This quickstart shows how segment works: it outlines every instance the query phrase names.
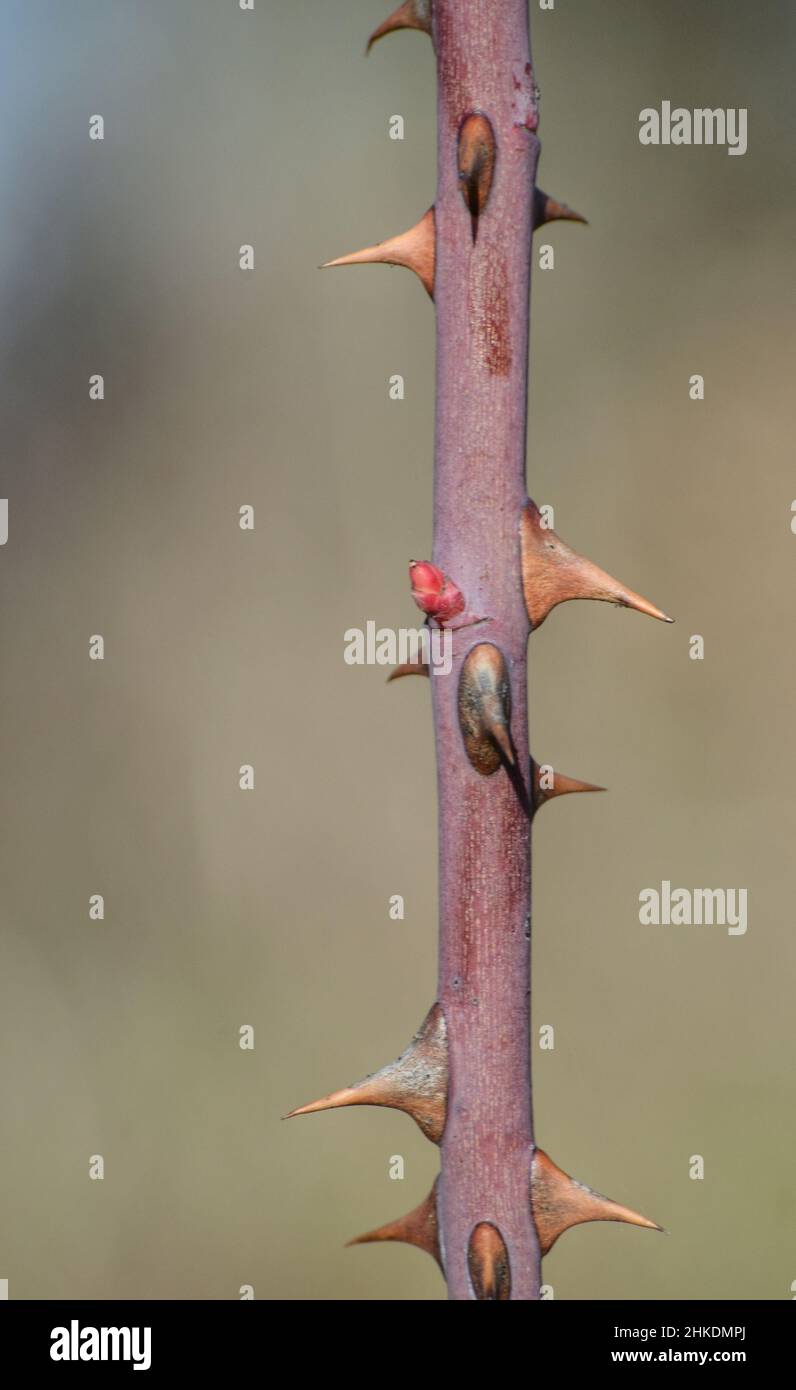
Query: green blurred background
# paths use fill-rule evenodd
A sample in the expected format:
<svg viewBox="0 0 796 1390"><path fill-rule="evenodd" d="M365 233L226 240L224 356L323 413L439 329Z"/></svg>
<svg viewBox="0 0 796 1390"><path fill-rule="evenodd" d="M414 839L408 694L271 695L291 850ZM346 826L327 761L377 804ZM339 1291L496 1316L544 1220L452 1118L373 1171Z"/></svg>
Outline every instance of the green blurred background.
<svg viewBox="0 0 796 1390"><path fill-rule="evenodd" d="M445 1289L432 1262L406 1246L343 1250L343 1241L414 1206L431 1186L438 1156L405 1116L366 1108L281 1123L286 1110L371 1071L401 1050L435 996L436 812L429 692L420 680L385 687L383 669L344 665L343 631L363 624L414 625L405 564L431 552L434 323L424 292L406 273L378 268L316 274L317 263L411 225L434 198L434 65L424 36L400 33L363 58L365 38L387 12L382 0L259 0L248 15L232 0L5 0L0 17L3 494L9 496L10 540L0 554L2 646L2 982L0 986L0 1269L12 1297L233 1298L249 1283L259 1299L440 1299ZM531 643L531 725L536 758L610 787L609 796L565 800L543 812L534 835L534 1026L555 1025L556 1051L534 1053L536 1135L562 1167L662 1222L669 1236L597 1224L567 1234L544 1264L557 1298L789 1299L796 1274L794 1170L793 689L794 307L793 64L796 12L786 1L559 0L553 13L531 8L535 64L542 100L540 184L589 216L589 228L558 224L536 237L555 246L555 271L534 274L528 488L568 541L677 616L673 629L600 604L560 608ZM638 112L661 102L749 109L749 153L639 146ZM639 926L638 892L666 878L678 886L747 887L750 930ZM106 921L88 921L89 894L105 894ZM90 403L87 378L104 373L106 401ZM706 376L706 401L688 400L690 374ZM255 791L238 790L240 764L255 764ZM93 633L106 638L105 663L87 659ZM92 114L105 116L105 143L87 139ZM388 400L391 374L405 375L406 400ZM254 272L237 268L240 244L255 246ZM238 529L241 505L256 507L255 532ZM388 139L390 115L404 115L406 140ZM688 659L691 634L705 636L705 661ZM89 1157L104 1155L105 1181L89 1181ZM688 1178L692 1154L705 1156L705 1181ZM406 898L405 921L388 918L393 893ZM389 1179L390 1156L404 1156L405 1180ZM244 1024L255 1027L255 1051L237 1045Z"/></svg>

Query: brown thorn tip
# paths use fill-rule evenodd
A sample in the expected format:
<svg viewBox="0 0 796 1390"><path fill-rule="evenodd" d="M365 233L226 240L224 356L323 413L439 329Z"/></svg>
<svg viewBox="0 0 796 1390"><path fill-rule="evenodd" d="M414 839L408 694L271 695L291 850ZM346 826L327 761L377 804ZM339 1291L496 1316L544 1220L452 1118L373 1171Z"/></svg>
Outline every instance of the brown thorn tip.
<svg viewBox="0 0 796 1390"><path fill-rule="evenodd" d="M539 188L535 186L533 201L533 230L554 220L569 220L588 225L587 219L564 204L550 197Z"/></svg>
<svg viewBox="0 0 796 1390"><path fill-rule="evenodd" d="M460 673L458 696L458 716L467 755L474 768L485 777L496 772L504 759L512 767L516 763L510 733L511 697L509 675L502 652L493 643L479 643L467 654Z"/></svg>
<svg viewBox="0 0 796 1390"><path fill-rule="evenodd" d="M462 194L471 218L473 244L477 241L478 222L486 207L492 186L496 154L496 142L492 125L486 116L476 113L467 116L460 129L458 145L458 172Z"/></svg>
<svg viewBox="0 0 796 1390"><path fill-rule="evenodd" d="M531 1205L542 1255L546 1255L561 1234L576 1224L600 1220L623 1222L662 1232L662 1227L632 1210L615 1202L572 1178L560 1169L543 1150L536 1148L533 1155L531 1179Z"/></svg>
<svg viewBox="0 0 796 1390"><path fill-rule="evenodd" d="M366 52L369 53L374 43L385 35L404 29L417 29L431 35L431 8L432 0L405 0L371 35L368 41Z"/></svg>
<svg viewBox="0 0 796 1390"><path fill-rule="evenodd" d="M511 1280L509 1255L499 1230L488 1221L477 1224L471 1235L468 1248L468 1267L473 1290L477 1301L506 1301L510 1300Z"/></svg>
<svg viewBox="0 0 796 1390"><path fill-rule="evenodd" d="M429 676L429 667L428 663L418 661L404 663L399 665L388 675L387 680L388 683L394 680L410 675Z"/></svg>
<svg viewBox="0 0 796 1390"><path fill-rule="evenodd" d="M448 1055L445 1016L439 1005L435 1003L407 1049L399 1058L363 1080L292 1111L286 1118L352 1105L375 1105L402 1110L413 1118L427 1138L436 1143L440 1142L445 1125L448 1077Z"/></svg>
<svg viewBox="0 0 796 1390"><path fill-rule="evenodd" d="M367 248L330 261L321 265L321 269L351 265L377 263L403 266L413 271L422 282L429 295L433 298L436 255L436 240L434 208L432 207L414 227L399 235Z"/></svg>
<svg viewBox="0 0 796 1390"><path fill-rule="evenodd" d="M359 1236L347 1242L347 1246L386 1241L396 1241L410 1244L434 1256L441 1270L443 1268L438 1229L437 1202L437 1180L429 1195L419 1206L402 1218Z"/></svg>
<svg viewBox="0 0 796 1390"><path fill-rule="evenodd" d="M531 758L531 789L533 809L536 810L547 801L561 795L588 792L603 792L607 788L569 777L556 771L548 764L539 765Z"/></svg>
<svg viewBox="0 0 796 1390"><path fill-rule="evenodd" d="M566 545L553 530L543 526L538 508L530 499L523 509L521 523L521 551L522 579L527 613L532 629L538 629L556 604L573 599L602 600L633 609L668 623L674 621L668 615L635 592L626 588L601 569Z"/></svg>

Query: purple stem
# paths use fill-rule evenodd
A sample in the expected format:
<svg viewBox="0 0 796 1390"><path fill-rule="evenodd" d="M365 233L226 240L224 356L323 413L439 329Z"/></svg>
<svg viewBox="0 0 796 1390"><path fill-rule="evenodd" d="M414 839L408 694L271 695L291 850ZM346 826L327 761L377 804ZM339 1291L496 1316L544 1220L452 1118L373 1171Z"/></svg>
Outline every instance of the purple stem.
<svg viewBox="0 0 796 1390"><path fill-rule="evenodd" d="M474 1299L467 1263L468 1240L478 1222L492 1222L501 1233L510 1257L512 1299L538 1299L541 1257L528 1199L533 1133L530 1064L530 824L527 812L529 765L526 682L528 624L520 580L519 521L524 499L532 203L538 147L526 0L434 0L434 34L438 63L438 190L436 204L437 399L433 560L463 589L469 611L489 616L490 622L455 634L453 672L432 679L438 772L440 873L439 999L447 1020L450 1066L448 1113L442 1148L439 1219L449 1298ZM512 693L511 729L519 773L513 782L504 766L492 776L479 775L466 758L457 716L457 688L460 665L468 650L484 640L501 647L510 673ZM473 242L471 216L461 192L457 168L458 134L464 118L473 111L488 116L496 138L495 178ZM520 774L527 795L517 796Z"/></svg>

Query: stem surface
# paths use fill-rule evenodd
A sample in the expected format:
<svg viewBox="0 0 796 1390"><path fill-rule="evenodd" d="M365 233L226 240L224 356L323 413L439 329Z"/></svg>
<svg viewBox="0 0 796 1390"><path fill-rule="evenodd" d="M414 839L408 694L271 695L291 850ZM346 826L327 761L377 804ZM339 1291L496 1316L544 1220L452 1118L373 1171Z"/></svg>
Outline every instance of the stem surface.
<svg viewBox="0 0 796 1390"><path fill-rule="evenodd" d="M455 634L452 674L432 678L438 781L440 876L439 998L447 1021L450 1069L447 1119L443 1144L438 1218L450 1299L475 1298L468 1266L469 1239L479 1223L492 1223L501 1234L510 1259L511 1299L538 1299L541 1258L528 1195L533 1135L530 1063L530 801L526 682L528 624L520 578L519 520L526 497L525 467L532 200L539 147L526 0L434 0L434 34L438 65L438 189L436 203L437 414L435 455L434 562L462 588L470 611L490 621ZM465 756L457 712L458 676L466 652L482 641L500 647L510 676L515 770L480 776ZM473 112L487 116L495 136L494 172L485 207L475 220L468 210L459 175L459 131Z"/></svg>

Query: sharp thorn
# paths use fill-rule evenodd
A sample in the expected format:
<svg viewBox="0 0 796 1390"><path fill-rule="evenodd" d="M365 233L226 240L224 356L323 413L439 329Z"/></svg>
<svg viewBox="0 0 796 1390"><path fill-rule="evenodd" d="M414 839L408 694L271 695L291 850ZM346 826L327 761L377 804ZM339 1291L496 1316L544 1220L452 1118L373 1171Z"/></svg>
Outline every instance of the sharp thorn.
<svg viewBox="0 0 796 1390"><path fill-rule="evenodd" d="M371 35L368 41L366 53L370 53L372 46L381 38L390 33L405 29L416 29L431 35L432 31L431 20L431 0L405 0Z"/></svg>
<svg viewBox="0 0 796 1390"><path fill-rule="evenodd" d="M388 675L387 680L388 683L400 678L413 675L429 677L429 664L421 661L403 663L399 665Z"/></svg>
<svg viewBox="0 0 796 1390"><path fill-rule="evenodd" d="M603 792L606 788L570 777L556 771L548 764L539 765L531 758L531 789L534 812L547 801L565 794L588 792Z"/></svg>
<svg viewBox="0 0 796 1390"><path fill-rule="evenodd" d="M430 1194L419 1206L402 1218L359 1236L348 1242L347 1246L386 1241L396 1241L410 1244L432 1255L444 1273L439 1238L437 1208L437 1181Z"/></svg>
<svg viewBox="0 0 796 1390"><path fill-rule="evenodd" d="M402 266L414 271L433 300L436 253L436 240L434 211L433 206L416 225L407 231L385 241L324 263L321 269L352 265L377 263Z"/></svg>
<svg viewBox="0 0 796 1390"><path fill-rule="evenodd" d="M570 1177L553 1162L545 1152L537 1148L533 1154L531 1184L531 1205L542 1254L546 1255L561 1234L576 1224L600 1220L623 1222L662 1232L662 1227L629 1208L617 1203Z"/></svg>
<svg viewBox="0 0 796 1390"><path fill-rule="evenodd" d="M291 1111L286 1118L352 1105L370 1105L394 1108L408 1113L431 1142L439 1143L443 1134L446 1115L448 1072L447 1040L444 1014L439 1005L435 1003L407 1049L399 1058L363 1080Z"/></svg>
<svg viewBox="0 0 796 1390"><path fill-rule="evenodd" d="M571 220L588 226L587 219L564 204L550 197L539 188L535 186L533 201L533 226L534 230L543 225L556 220Z"/></svg>
<svg viewBox="0 0 796 1390"><path fill-rule="evenodd" d="M544 528L541 523L541 513L530 499L523 510L521 526L522 577L526 608L532 629L537 630L553 608L561 602L573 599L602 600L633 609L667 623L674 622L668 615L638 594L623 586L604 571L566 545L553 530Z"/></svg>

